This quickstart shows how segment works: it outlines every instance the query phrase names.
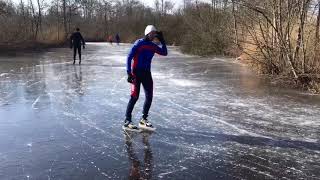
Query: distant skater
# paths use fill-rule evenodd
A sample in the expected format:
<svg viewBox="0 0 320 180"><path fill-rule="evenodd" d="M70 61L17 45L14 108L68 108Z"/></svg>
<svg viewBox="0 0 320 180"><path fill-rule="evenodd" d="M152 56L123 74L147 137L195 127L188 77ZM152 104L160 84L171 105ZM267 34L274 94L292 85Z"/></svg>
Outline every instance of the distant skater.
<svg viewBox="0 0 320 180"><path fill-rule="evenodd" d="M73 64L75 64L76 58L76 54L78 50L79 58L79 66L81 63L81 46L82 44L84 50L85 48L85 42L83 37L80 32L80 29L78 28L76 28L76 32L73 33L70 38L70 46L71 50L73 48L74 50L74 54L73 55L74 59Z"/></svg>
<svg viewBox="0 0 320 180"><path fill-rule="evenodd" d="M115 37L117 45L119 45L120 41L120 37L118 33L117 33Z"/></svg>
<svg viewBox="0 0 320 180"><path fill-rule="evenodd" d="M112 45L113 41L113 36L111 34L108 38L109 43Z"/></svg>

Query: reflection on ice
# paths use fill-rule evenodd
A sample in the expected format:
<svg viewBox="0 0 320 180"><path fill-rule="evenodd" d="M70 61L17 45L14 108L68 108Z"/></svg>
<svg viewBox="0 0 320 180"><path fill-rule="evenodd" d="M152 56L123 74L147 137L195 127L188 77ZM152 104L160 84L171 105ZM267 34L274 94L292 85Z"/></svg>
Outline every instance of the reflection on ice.
<svg viewBox="0 0 320 180"><path fill-rule="evenodd" d="M140 134L132 132L128 132L124 131L126 149L131 166L129 172L128 180L129 179L152 179L153 163L153 156L151 148L149 141L151 134L147 133L142 133ZM136 144L136 142L141 139L143 144L143 160L140 160L137 154L136 154L139 147L140 146Z"/></svg>

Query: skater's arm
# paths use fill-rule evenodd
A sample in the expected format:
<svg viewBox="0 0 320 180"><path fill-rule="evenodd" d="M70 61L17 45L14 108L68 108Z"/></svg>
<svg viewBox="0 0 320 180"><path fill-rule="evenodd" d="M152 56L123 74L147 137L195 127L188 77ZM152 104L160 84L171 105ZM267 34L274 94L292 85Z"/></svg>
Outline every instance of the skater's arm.
<svg viewBox="0 0 320 180"><path fill-rule="evenodd" d="M81 34L80 32L80 36L82 43L83 47L85 45L85 41L82 35Z"/></svg>
<svg viewBox="0 0 320 180"><path fill-rule="evenodd" d="M127 74L131 74L131 64L132 60L135 55L138 48L138 41L136 41L130 51L127 58L127 65L126 70L127 68Z"/></svg>
<svg viewBox="0 0 320 180"><path fill-rule="evenodd" d="M163 35L164 34L160 31L158 31L156 37L158 38L162 45L162 48L158 47L160 46L155 45L156 47L156 53L160 55L167 56L168 52L167 54L167 49L166 45Z"/></svg>
<svg viewBox="0 0 320 180"><path fill-rule="evenodd" d="M73 44L73 34L71 34L70 39L70 48L72 48Z"/></svg>
<svg viewBox="0 0 320 180"><path fill-rule="evenodd" d="M160 48L158 45L154 44L155 48L155 52L160 55L165 56L167 56L168 52L167 53L167 48L165 43L162 43L162 47Z"/></svg>

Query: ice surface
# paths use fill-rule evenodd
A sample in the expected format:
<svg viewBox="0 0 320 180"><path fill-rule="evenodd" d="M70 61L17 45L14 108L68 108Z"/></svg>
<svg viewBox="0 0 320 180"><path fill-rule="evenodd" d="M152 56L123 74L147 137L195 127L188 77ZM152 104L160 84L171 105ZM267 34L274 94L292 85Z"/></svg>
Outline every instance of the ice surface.
<svg viewBox="0 0 320 180"><path fill-rule="evenodd" d="M40 54L28 54L12 57L0 57L0 179L114 179L133 179L137 178L154 179L320 179L320 98L295 91L274 87L265 78L256 76L245 67L226 59L217 58L211 59L184 55L174 47L169 48L169 57L155 56L152 69L155 88L154 99L150 114L150 120L157 130L154 134L139 133L127 134L122 131L125 109L130 95L130 86L126 81L125 62L130 45L123 44L119 46L102 43L88 43L84 52L82 65L72 65L71 49L52 49L48 52ZM137 124L141 114L144 97L143 91L134 111L134 120Z"/></svg>

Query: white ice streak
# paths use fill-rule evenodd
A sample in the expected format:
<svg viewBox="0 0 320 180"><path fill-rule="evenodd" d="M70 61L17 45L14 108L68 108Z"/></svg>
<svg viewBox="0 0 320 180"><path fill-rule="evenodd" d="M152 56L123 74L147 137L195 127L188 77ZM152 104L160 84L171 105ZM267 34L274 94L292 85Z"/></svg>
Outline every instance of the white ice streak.
<svg viewBox="0 0 320 180"><path fill-rule="evenodd" d="M244 129L242 129L233 124L227 122L221 119L215 118L211 116L201 113L198 112L192 109L185 107L173 102L174 101L169 100L171 103L183 109L191 112L201 117L205 117L221 123L230 127L238 131L239 133L246 134L257 137L271 138L270 139L272 138L265 136L251 132L248 131Z"/></svg>
<svg viewBox="0 0 320 180"><path fill-rule="evenodd" d="M1 72L0 77L8 76L10 74L8 73L2 73Z"/></svg>
<svg viewBox="0 0 320 180"><path fill-rule="evenodd" d="M38 109L35 107L36 105L39 101L42 95L41 95L39 96L38 96L36 100L33 102L32 107L34 109Z"/></svg>
<svg viewBox="0 0 320 180"><path fill-rule="evenodd" d="M70 64L71 60L70 62L64 62L56 63L42 64L36 65L36 67L49 66L57 65L61 65Z"/></svg>
<svg viewBox="0 0 320 180"><path fill-rule="evenodd" d="M174 84L178 86L185 87L198 87L203 85L203 83L195 81L184 79L170 79L170 81Z"/></svg>
<svg viewBox="0 0 320 180"><path fill-rule="evenodd" d="M38 84L42 82L43 81L38 81L33 83L32 83L27 86L28 88Z"/></svg>
<svg viewBox="0 0 320 180"><path fill-rule="evenodd" d="M154 78L161 79L161 80L164 79L171 79L174 75L175 74L169 73L163 73L157 72L153 72L152 75Z"/></svg>
<svg viewBox="0 0 320 180"><path fill-rule="evenodd" d="M161 173L157 176L160 178L164 178L164 176L174 173L181 171L187 170L188 168L181 166L180 165L180 169L178 169L166 172L162 173Z"/></svg>
<svg viewBox="0 0 320 180"><path fill-rule="evenodd" d="M104 58L108 60L113 60L114 61L122 64L126 64L126 56L116 55L111 55L107 57Z"/></svg>

